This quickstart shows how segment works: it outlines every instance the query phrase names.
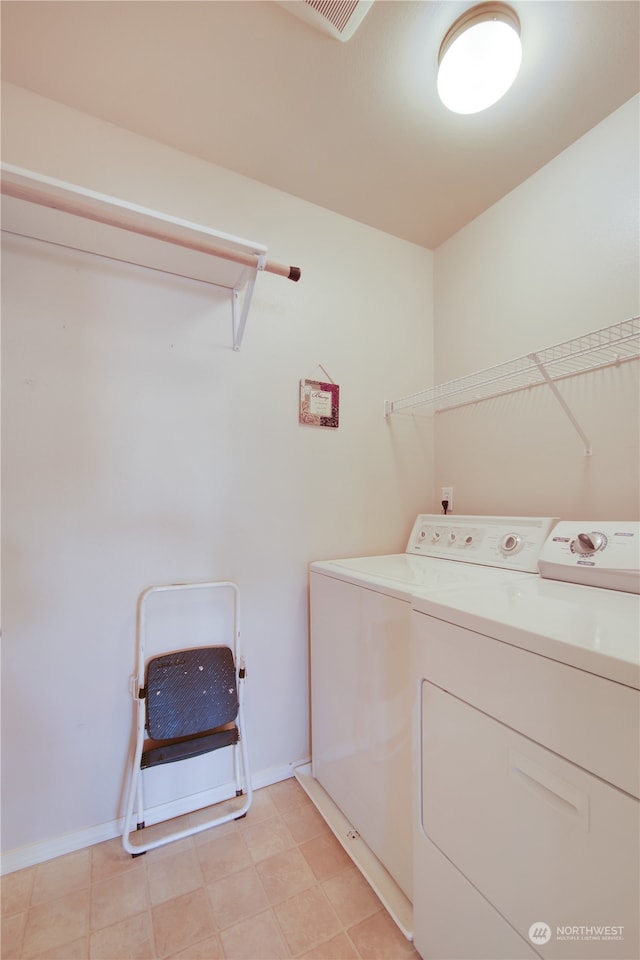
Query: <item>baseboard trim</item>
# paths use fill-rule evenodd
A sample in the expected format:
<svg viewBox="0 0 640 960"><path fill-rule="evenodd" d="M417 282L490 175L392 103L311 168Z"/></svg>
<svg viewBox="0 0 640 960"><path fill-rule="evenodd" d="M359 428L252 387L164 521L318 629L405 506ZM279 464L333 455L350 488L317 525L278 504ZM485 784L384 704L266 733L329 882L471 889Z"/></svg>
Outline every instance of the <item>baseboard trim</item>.
<svg viewBox="0 0 640 960"><path fill-rule="evenodd" d="M68 834L18 848L1 854L0 875L4 875L121 836L124 823L124 818L119 819L89 827ZM146 811L147 823L151 824L195 811L235 796L236 785L234 781L208 791L153 808ZM256 790L292 777L296 766L310 762L308 757L279 767L269 768L252 776L252 788Z"/></svg>

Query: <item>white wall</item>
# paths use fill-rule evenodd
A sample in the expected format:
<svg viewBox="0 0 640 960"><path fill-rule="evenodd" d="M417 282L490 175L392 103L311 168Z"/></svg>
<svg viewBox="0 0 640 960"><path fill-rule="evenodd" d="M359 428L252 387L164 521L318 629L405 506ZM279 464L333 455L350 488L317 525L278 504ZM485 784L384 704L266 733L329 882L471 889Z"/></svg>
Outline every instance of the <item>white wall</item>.
<svg viewBox="0 0 640 960"><path fill-rule="evenodd" d="M454 484L456 512L553 514L605 518L638 516L638 362L568 380L561 388L594 442L591 459L548 390L540 388L438 416L436 488L430 419L382 416L382 403L432 384L432 253L8 85L3 88L3 160L268 244L270 258L302 266L300 284L261 275L241 353L232 352L227 301L200 285L13 238L3 244L4 475L3 826L4 869L12 869L114 833L131 725L127 683L132 668L136 595L150 583L182 578L231 577L243 589L243 633L250 671L247 716L252 766L258 783L282 776L308 749L306 564L313 558L399 550L415 513L435 508L437 486ZM437 379L447 380L638 314L638 98L632 100L435 252ZM301 427L297 421L298 380L320 375L320 363L341 386L341 425L337 431Z"/></svg>
<svg viewBox="0 0 640 960"><path fill-rule="evenodd" d="M435 340L436 380L442 383L636 316L640 313L639 198L639 98L635 97L435 251ZM559 388L593 445L593 457L585 457L583 444L546 386L436 415L436 485L453 484L456 512L537 514L579 519L636 519L640 516L638 360L621 366L572 378Z"/></svg>
<svg viewBox="0 0 640 960"><path fill-rule="evenodd" d="M241 585L244 646L248 662L247 726L251 763L257 785L287 775L290 763L308 755L307 563L315 558L402 550L414 515L433 506L432 424L384 420L383 402L432 382L432 253L11 86L3 86L3 160L263 243L272 259L302 266L299 284L266 274L259 276L241 353L231 350L231 322L227 295L203 285L10 236L3 242L3 523L4 587L2 839L5 871L113 834L122 809L121 793L132 722L127 680L133 668L135 608L138 593L152 582L230 577ZM320 363L341 387L340 427L335 431L298 424L298 380L321 376ZM198 793L206 781L197 777L188 790Z"/></svg>

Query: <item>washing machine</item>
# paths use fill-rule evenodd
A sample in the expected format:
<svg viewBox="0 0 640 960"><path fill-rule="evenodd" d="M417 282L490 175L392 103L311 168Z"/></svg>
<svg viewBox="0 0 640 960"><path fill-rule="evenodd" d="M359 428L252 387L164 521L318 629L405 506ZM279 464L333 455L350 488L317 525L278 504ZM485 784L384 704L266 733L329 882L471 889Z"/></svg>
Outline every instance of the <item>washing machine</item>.
<svg viewBox="0 0 640 960"><path fill-rule="evenodd" d="M411 669L417 706L417 773L414 830L414 943L423 960L507 960L542 957L546 960L614 960L640 957L638 924L640 891L640 523L562 521L555 526L539 556L540 577L478 587L469 585L435 595L414 596L411 627Z"/></svg>
<svg viewBox="0 0 640 960"><path fill-rule="evenodd" d="M518 583L537 576L537 556L556 518L511 518L421 514L416 518L404 554L320 561L310 564L310 638L312 725L312 759L310 772L296 774L356 864L358 865L408 939L413 935L412 799L413 795L412 714L413 689L410 676L410 637L411 599L414 591L439 592L458 587L506 582Z"/></svg>

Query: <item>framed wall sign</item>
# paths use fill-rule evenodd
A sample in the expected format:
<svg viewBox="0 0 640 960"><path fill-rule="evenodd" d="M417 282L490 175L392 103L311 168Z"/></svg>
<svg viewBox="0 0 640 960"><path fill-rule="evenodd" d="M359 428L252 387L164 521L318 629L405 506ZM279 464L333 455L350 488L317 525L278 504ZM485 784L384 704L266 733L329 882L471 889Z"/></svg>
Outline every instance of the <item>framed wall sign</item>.
<svg viewBox="0 0 640 960"><path fill-rule="evenodd" d="M332 383L305 379L300 381L299 423L328 427L339 427L339 385Z"/></svg>

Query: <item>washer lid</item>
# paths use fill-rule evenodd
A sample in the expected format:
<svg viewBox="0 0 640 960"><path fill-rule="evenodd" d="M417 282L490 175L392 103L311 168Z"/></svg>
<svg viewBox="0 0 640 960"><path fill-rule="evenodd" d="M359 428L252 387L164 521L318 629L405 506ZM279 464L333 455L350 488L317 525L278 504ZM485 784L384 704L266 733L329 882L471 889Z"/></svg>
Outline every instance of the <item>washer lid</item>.
<svg viewBox="0 0 640 960"><path fill-rule="evenodd" d="M440 559L402 554L396 554L313 562L310 566L311 571L370 588L409 600L415 590L427 592L486 583L501 583L506 580L526 578L532 574Z"/></svg>
<svg viewBox="0 0 640 960"><path fill-rule="evenodd" d="M562 583L534 577L527 577L498 585L463 588L428 595L416 593L412 606L419 612L621 683L640 689L640 596L576 584Z"/></svg>

